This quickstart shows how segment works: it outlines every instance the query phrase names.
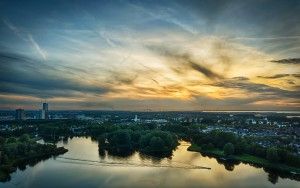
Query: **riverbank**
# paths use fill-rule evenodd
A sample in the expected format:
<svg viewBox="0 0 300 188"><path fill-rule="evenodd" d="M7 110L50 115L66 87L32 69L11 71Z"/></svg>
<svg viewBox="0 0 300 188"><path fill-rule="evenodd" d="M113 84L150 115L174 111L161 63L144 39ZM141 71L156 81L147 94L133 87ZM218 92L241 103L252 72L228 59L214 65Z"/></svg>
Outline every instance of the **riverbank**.
<svg viewBox="0 0 300 188"><path fill-rule="evenodd" d="M60 155L66 153L68 150L63 147L56 147L55 149L51 148L51 151L46 152L25 157L20 158L16 158L12 160L11 159L8 163L2 164L0 166L0 182L4 182L10 179L10 174L16 171L19 166L27 167L26 166L26 165L37 162L41 160L46 159L51 157ZM49 145L43 145L43 147L49 147Z"/></svg>
<svg viewBox="0 0 300 188"><path fill-rule="evenodd" d="M262 158L247 154L237 155L232 155L229 157L225 155L223 151L215 148L213 149L208 150L204 150L196 144L193 144L187 148L188 151L201 152L199 153L214 157L218 159L225 160L231 160L239 161L241 162L259 166L270 169L292 174L300 174L300 169L290 166L283 164L275 164L263 158Z"/></svg>

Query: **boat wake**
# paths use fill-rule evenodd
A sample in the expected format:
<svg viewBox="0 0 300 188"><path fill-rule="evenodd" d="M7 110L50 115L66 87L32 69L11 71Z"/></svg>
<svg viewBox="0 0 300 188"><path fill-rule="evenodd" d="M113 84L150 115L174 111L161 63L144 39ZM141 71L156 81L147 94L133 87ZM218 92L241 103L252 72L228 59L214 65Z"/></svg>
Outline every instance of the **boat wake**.
<svg viewBox="0 0 300 188"><path fill-rule="evenodd" d="M78 164L84 165L101 166L110 166L129 167L147 167L166 168L170 168L189 169L202 169L209 170L212 168L208 167L200 166L188 164L183 164L182 162L179 166L178 164L174 165L170 164L171 165L159 164L152 164L142 163L142 164L127 162L116 162L100 161L84 159L75 158L67 157L56 157L57 161L65 163Z"/></svg>

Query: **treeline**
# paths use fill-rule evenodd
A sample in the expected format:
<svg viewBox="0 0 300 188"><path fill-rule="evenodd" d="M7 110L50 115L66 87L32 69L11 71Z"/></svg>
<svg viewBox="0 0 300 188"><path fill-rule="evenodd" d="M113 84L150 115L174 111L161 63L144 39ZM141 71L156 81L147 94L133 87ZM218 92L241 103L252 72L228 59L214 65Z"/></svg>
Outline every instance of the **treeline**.
<svg viewBox="0 0 300 188"><path fill-rule="evenodd" d="M260 157L268 160L273 163L280 163L288 165L295 167L300 168L300 158L294 154L288 148L280 147L282 148L276 147L263 147L255 143L251 137L239 137L232 133L217 131L212 131L208 133L201 133L192 135L192 143L196 144L201 147L202 150L211 150L218 149L223 151L225 155L236 155L247 154Z"/></svg>
<svg viewBox="0 0 300 188"><path fill-rule="evenodd" d="M72 133L71 129L70 128L74 126L74 127L79 126L87 127L92 124L89 122L80 120L70 119L65 119L63 120L36 120L16 121L18 120L12 121L8 121L7 124L10 124L10 127L15 129L12 131L0 131L1 135L4 137L18 137L24 134L38 134L42 136L62 136L71 135ZM4 124L5 124L5 120L4 122L0 122ZM18 127L22 127L19 130Z"/></svg>
<svg viewBox="0 0 300 188"><path fill-rule="evenodd" d="M132 153L135 151L139 151L142 153L158 157L166 157L172 155L172 151L176 148L179 143L175 134L158 130L144 130L134 131L130 129L120 129L115 131L101 134L98 139L99 143L99 151L103 150L107 150L110 154L119 155L127 155Z"/></svg>
<svg viewBox="0 0 300 188"><path fill-rule="evenodd" d="M54 144L40 144L36 142L36 140L30 138L28 134L25 134L19 137L13 137L5 138L0 136L0 181L4 181L8 179L11 172L14 172L19 165L24 165L24 163L30 163L30 159L31 160L41 159L50 157L54 155L58 155L66 152L67 150L61 147L57 148Z"/></svg>

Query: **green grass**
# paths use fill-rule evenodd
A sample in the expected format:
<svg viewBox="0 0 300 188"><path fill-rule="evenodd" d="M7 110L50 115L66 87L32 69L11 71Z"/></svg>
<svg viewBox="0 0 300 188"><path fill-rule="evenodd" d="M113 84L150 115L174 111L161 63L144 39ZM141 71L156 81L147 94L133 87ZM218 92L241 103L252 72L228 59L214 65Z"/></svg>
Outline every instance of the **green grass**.
<svg viewBox="0 0 300 188"><path fill-rule="evenodd" d="M258 157L246 154L241 155L235 156L236 159L241 161L244 162L252 164L257 164L266 167L283 171L293 172L300 173L300 169L298 168L286 165L285 164L273 163L265 159Z"/></svg>
<svg viewBox="0 0 300 188"><path fill-rule="evenodd" d="M298 168L286 165L285 164L273 163L263 158L247 154L243 154L241 155L234 155L229 157L232 159L233 159L246 163L258 165L269 168L282 171L289 172L293 172L300 173L300 169ZM195 144L192 144L192 145L188 147L188 151L192 151L199 152L204 154L211 155L214 157L219 158L224 158L228 157L223 153L223 151L219 149L215 149L205 150L201 149L201 147Z"/></svg>
<svg viewBox="0 0 300 188"><path fill-rule="evenodd" d="M216 148L208 150L204 150L199 146L195 144L193 144L186 149L189 151L201 152L201 153L213 155L219 157L225 157L225 156L222 150L216 149Z"/></svg>
<svg viewBox="0 0 300 188"><path fill-rule="evenodd" d="M187 150L189 151L193 151L200 152L201 151L201 147L195 144L190 144L192 145L188 147Z"/></svg>
<svg viewBox="0 0 300 188"><path fill-rule="evenodd" d="M236 159L247 162L259 164L272 164L272 163L265 159L251 155L247 154L242 154L244 155L239 155L235 156Z"/></svg>

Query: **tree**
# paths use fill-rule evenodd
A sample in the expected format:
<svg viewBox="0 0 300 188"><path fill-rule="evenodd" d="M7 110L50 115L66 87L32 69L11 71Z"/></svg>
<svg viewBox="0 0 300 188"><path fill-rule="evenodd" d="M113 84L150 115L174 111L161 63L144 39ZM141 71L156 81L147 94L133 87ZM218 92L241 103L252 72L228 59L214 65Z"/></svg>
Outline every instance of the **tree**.
<svg viewBox="0 0 300 188"><path fill-rule="evenodd" d="M28 134L23 134L23 135L19 137L19 141L22 142L26 142L30 141L30 138Z"/></svg>
<svg viewBox="0 0 300 188"><path fill-rule="evenodd" d="M207 149L211 150L214 149L214 145L211 143L210 142L207 146Z"/></svg>
<svg viewBox="0 0 300 188"><path fill-rule="evenodd" d="M18 140L14 137L10 137L5 141L8 143L14 143Z"/></svg>
<svg viewBox="0 0 300 188"><path fill-rule="evenodd" d="M105 143L107 135L105 134L103 134L99 136L98 139L99 148L105 146L106 143Z"/></svg>
<svg viewBox="0 0 300 188"><path fill-rule="evenodd" d="M23 156L25 155L26 151L26 145L23 143L19 143L17 146L17 151L18 155Z"/></svg>
<svg viewBox="0 0 300 188"><path fill-rule="evenodd" d="M247 147L248 145L244 139L240 139L235 145L235 153L237 154L241 154L245 152L246 152Z"/></svg>
<svg viewBox="0 0 300 188"><path fill-rule="evenodd" d="M4 137L0 136L0 145L3 145L4 144L6 139Z"/></svg>
<svg viewBox="0 0 300 188"><path fill-rule="evenodd" d="M110 138L108 140L109 144L109 148L108 149L112 152L116 154L126 154L131 152L133 148L132 147L131 143L131 139L130 135L129 130L120 130L113 132L110 134Z"/></svg>
<svg viewBox="0 0 300 188"><path fill-rule="evenodd" d="M272 147L273 148L268 148L266 154L267 161L268 160L272 162L278 162L279 160L279 158L278 153L276 148Z"/></svg>
<svg viewBox="0 0 300 188"><path fill-rule="evenodd" d="M225 144L223 148L224 154L227 156L234 154L234 145L233 144L229 142L230 143Z"/></svg>
<svg viewBox="0 0 300 188"><path fill-rule="evenodd" d="M150 141L149 147L150 147L149 149L153 151L160 151L164 149L163 146L164 148L164 141L159 137L153 136Z"/></svg>
<svg viewBox="0 0 300 188"><path fill-rule="evenodd" d="M173 152L171 151L176 148L178 143L176 138L175 135L168 132L160 131L152 131L144 135L140 138L140 146L141 152L152 155L159 155L157 156L169 155Z"/></svg>
<svg viewBox="0 0 300 188"><path fill-rule="evenodd" d="M257 148L255 150L255 155L261 157L265 157L266 155L266 149L261 146L257 146Z"/></svg>
<svg viewBox="0 0 300 188"><path fill-rule="evenodd" d="M286 155L286 158L285 162L290 165L296 167L300 168L300 157L298 157L298 156L288 152Z"/></svg>

